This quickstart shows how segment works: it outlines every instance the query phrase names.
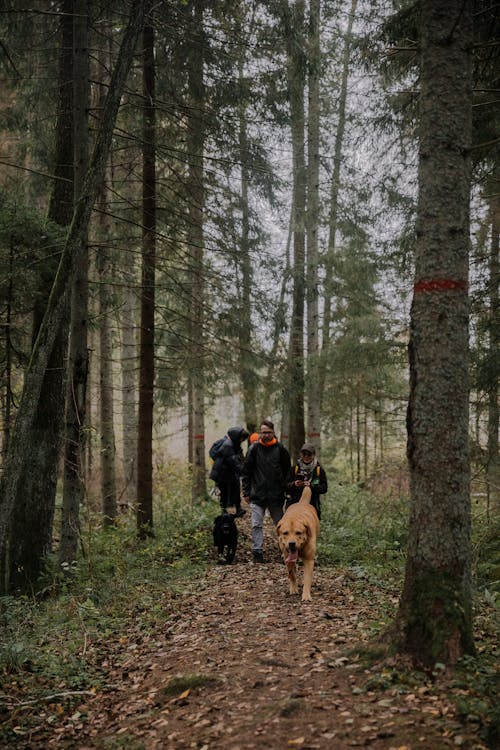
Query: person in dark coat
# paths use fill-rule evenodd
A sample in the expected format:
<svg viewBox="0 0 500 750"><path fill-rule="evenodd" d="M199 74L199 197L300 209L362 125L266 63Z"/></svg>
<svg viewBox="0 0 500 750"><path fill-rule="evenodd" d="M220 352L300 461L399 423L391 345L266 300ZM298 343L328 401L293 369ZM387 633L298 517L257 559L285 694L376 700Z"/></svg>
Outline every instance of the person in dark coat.
<svg viewBox="0 0 500 750"><path fill-rule="evenodd" d="M220 494L220 504L223 511L232 506L236 507L236 517L244 516L246 512L241 506L241 484L240 480L243 462L243 453L241 443L248 438L248 432L242 427L233 427L228 430L223 442L216 455L210 476L215 482Z"/></svg>
<svg viewBox="0 0 500 750"><path fill-rule="evenodd" d="M242 489L243 499L250 502L252 518L252 553L254 562L263 562L263 523L266 509L268 509L275 527L283 515L286 480L291 468L290 455L284 445L277 441L273 423L269 420L264 420L260 426L259 439L250 446L243 466L242 477Z"/></svg>
<svg viewBox="0 0 500 750"><path fill-rule="evenodd" d="M321 510L320 495L325 494L328 488L326 473L323 468L318 462L315 449L313 445L309 443L305 443L301 449L299 459L292 468L287 479L287 491L288 495L285 507L299 501L302 494L303 488L307 486L311 488L311 497L310 504L315 508L319 518L321 518Z"/></svg>

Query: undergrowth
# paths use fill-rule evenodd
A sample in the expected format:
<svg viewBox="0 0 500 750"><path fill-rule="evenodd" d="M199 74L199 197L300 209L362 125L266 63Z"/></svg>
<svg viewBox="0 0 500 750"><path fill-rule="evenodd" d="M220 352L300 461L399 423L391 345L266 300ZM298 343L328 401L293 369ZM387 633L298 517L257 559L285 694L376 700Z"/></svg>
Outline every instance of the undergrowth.
<svg viewBox="0 0 500 750"><path fill-rule="evenodd" d="M190 500L187 482L168 481L164 485L176 488L157 496L154 509L155 534L143 542L138 541L134 517L122 516L116 528L102 530L99 515L87 512L82 535L82 554L69 570L60 570L55 557L49 560L36 597L0 597L0 675L3 686L0 690L0 702L43 699L55 691L65 705L80 701L80 691L99 689L105 679L102 663L107 641L119 643L124 637L147 638L176 616L176 599L191 591L214 560L210 528L219 508L216 499L193 505ZM373 635L383 629L393 616L402 581L407 533L407 499L376 497L362 488L339 484L332 486L322 505L322 525L318 551L319 565L340 568L361 591L367 581L379 593L378 614L386 613L372 625ZM479 513L474 525L473 558L476 587L476 627L478 642L494 643L494 613L498 613L498 537ZM489 716L489 727L495 726L495 718L491 717L492 693L498 686L498 675L491 663L491 652L483 654L479 646L477 657L463 664L457 674L457 685L461 679L469 681L468 692L460 695L464 721ZM9 722L0 734L0 739L12 739L13 724Z"/></svg>
<svg viewBox="0 0 500 750"><path fill-rule="evenodd" d="M406 498L383 498L375 496L355 485L340 485L330 486L328 495L322 505L321 533L319 543L319 557L322 564L345 567L349 568L355 577L366 578L381 585L400 577L404 560L404 551L407 539L407 525L408 507Z"/></svg>
<svg viewBox="0 0 500 750"><path fill-rule="evenodd" d="M3 705L21 705L24 698L30 701L42 700L54 692L58 702L65 704L80 700L81 691L98 689L106 678L102 665L108 642L118 642L131 634L138 639L146 638L174 615L176 599L191 591L211 560L211 548L208 543L214 511L209 504L192 505L184 492L156 498L154 535L143 542L138 541L134 517L121 516L116 528L102 529L97 515L87 511L82 537L83 554L67 570L60 570L55 557L48 559L36 596L0 597L0 683L0 722ZM13 742L11 727L4 730ZM0 727L0 740L7 739Z"/></svg>

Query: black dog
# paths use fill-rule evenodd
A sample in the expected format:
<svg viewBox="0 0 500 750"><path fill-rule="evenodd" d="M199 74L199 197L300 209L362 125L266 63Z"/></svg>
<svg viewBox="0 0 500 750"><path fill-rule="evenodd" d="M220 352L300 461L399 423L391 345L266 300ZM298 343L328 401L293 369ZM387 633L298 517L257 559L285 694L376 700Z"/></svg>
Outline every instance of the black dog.
<svg viewBox="0 0 500 750"><path fill-rule="evenodd" d="M224 554L224 549L226 549L225 559L228 564L232 563L234 559L237 547L238 535L238 530L235 521L235 515L224 512L215 518L213 529L213 542L220 556Z"/></svg>

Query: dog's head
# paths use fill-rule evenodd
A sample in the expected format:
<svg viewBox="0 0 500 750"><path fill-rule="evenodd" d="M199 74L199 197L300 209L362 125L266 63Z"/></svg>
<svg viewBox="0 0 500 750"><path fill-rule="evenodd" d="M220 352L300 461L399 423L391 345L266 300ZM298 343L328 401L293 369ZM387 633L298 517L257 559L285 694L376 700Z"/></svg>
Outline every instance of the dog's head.
<svg viewBox="0 0 500 750"><path fill-rule="evenodd" d="M218 530L218 532L224 536L231 535L236 527L235 519L235 515L224 512L214 519L214 528Z"/></svg>
<svg viewBox="0 0 500 750"><path fill-rule="evenodd" d="M278 536L279 543L283 553L287 553L287 557L286 562L296 562L303 548L306 544L309 538L309 530L307 525L299 519L288 519L284 516L276 527Z"/></svg>

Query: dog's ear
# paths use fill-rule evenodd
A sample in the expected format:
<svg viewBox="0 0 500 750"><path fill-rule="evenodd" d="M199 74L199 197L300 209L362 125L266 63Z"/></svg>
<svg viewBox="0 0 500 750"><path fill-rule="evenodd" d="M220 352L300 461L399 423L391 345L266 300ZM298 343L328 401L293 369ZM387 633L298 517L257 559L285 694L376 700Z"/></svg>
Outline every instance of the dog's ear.
<svg viewBox="0 0 500 750"><path fill-rule="evenodd" d="M276 526L276 530L278 537L280 533L281 522L280 520Z"/></svg>

